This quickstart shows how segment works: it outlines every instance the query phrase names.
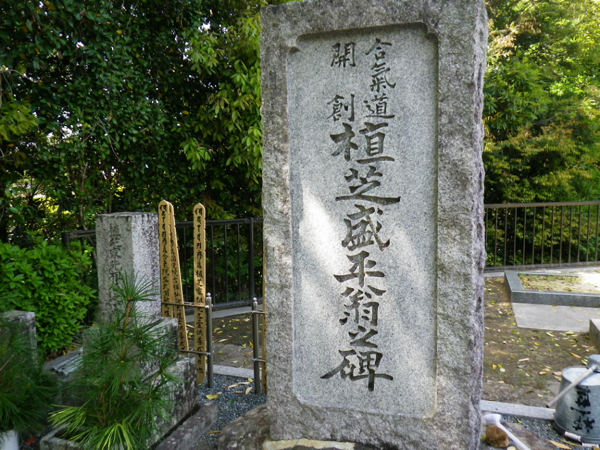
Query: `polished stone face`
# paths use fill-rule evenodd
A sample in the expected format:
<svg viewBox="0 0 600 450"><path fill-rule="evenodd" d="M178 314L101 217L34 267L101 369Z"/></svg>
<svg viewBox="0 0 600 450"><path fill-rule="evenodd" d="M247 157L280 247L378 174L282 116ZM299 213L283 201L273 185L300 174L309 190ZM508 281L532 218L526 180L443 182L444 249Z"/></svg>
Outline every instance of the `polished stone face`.
<svg viewBox="0 0 600 450"><path fill-rule="evenodd" d="M294 390L301 402L332 407L339 405L359 411L425 416L433 414L435 398L435 367L436 329L435 325L436 185L436 109L437 101L436 42L423 26L408 25L393 27L369 28L335 33L300 36L287 61L291 167L294 341L293 358Z"/></svg>

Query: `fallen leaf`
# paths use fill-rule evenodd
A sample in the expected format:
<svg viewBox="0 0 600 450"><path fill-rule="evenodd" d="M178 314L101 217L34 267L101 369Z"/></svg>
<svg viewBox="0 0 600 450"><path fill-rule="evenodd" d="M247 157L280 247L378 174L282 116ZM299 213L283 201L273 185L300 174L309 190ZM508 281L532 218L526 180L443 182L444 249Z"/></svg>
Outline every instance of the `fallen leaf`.
<svg viewBox="0 0 600 450"><path fill-rule="evenodd" d="M221 393L216 393L218 394L208 394L207 393L206 398L210 400L215 400L219 398Z"/></svg>
<svg viewBox="0 0 600 450"><path fill-rule="evenodd" d="M221 434L223 432L219 430L214 430L216 431L211 431L210 430L209 435Z"/></svg>
<svg viewBox="0 0 600 450"><path fill-rule="evenodd" d="M522 362L527 361L530 359L528 358L521 358L523 359L519 359L518 362Z"/></svg>
<svg viewBox="0 0 600 450"><path fill-rule="evenodd" d="M581 359L582 357L572 352L570 354L574 357L578 359Z"/></svg>
<svg viewBox="0 0 600 450"><path fill-rule="evenodd" d="M551 440L549 440L550 443L558 448L569 450L571 450L571 447L565 445L555 441Z"/></svg>
<svg viewBox="0 0 600 450"><path fill-rule="evenodd" d="M251 383L250 381L245 381L247 382L240 382L233 384L229 386L227 386L227 389L232 389L238 387L242 385L247 385Z"/></svg>
<svg viewBox="0 0 600 450"><path fill-rule="evenodd" d="M245 394L246 395L248 395L252 390L253 388L254 387L250 386L246 389Z"/></svg>

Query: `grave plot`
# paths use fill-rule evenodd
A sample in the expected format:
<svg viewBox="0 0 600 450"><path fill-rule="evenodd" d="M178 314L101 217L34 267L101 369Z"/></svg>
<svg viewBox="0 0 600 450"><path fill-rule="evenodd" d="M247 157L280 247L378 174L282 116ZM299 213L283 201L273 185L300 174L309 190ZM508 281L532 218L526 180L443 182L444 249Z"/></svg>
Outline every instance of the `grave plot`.
<svg viewBox="0 0 600 450"><path fill-rule="evenodd" d="M509 289L512 303L519 303L556 305L600 308L600 285L598 281L600 274L593 272L581 272L577 273L569 272L559 273L555 271L548 273L513 271L505 271L505 280Z"/></svg>

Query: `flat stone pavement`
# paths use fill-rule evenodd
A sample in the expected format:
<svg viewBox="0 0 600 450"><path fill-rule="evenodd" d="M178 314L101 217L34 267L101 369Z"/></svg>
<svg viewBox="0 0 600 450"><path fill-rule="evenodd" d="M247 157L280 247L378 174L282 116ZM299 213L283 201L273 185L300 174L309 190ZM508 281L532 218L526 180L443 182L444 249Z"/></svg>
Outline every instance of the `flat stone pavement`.
<svg viewBox="0 0 600 450"><path fill-rule="evenodd" d="M589 332L589 319L600 319L600 308L552 305L521 303L512 302L512 307L517 322L517 326L521 328L557 331ZM598 266L585 266L587 267L567 268L557 268L532 270L526 269L519 269L518 272L537 273L542 273L556 275L562 274L577 275L584 275L590 272L599 270ZM501 270L497 272L489 272L485 274L486 278L495 278L505 276Z"/></svg>

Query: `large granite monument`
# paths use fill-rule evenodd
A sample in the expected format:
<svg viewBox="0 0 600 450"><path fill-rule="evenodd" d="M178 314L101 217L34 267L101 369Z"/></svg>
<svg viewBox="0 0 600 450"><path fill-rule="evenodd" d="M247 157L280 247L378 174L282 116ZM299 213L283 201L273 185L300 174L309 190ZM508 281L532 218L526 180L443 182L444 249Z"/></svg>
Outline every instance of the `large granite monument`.
<svg viewBox="0 0 600 450"><path fill-rule="evenodd" d="M483 328L482 312L484 249L483 233L482 88L487 38L486 10L481 0L434 1L314 0L263 9L262 61L264 148L263 171L264 230L266 257L266 300L268 304L269 406L272 439L314 438L352 441L403 448L477 448L479 434Z"/></svg>

